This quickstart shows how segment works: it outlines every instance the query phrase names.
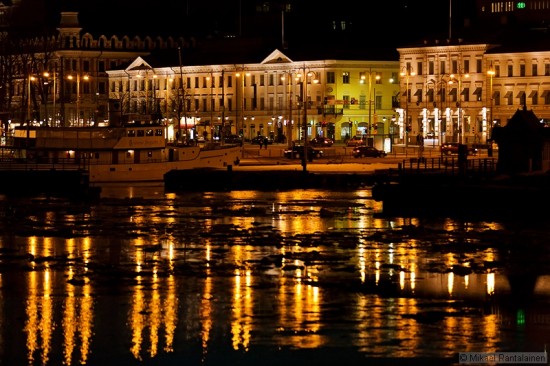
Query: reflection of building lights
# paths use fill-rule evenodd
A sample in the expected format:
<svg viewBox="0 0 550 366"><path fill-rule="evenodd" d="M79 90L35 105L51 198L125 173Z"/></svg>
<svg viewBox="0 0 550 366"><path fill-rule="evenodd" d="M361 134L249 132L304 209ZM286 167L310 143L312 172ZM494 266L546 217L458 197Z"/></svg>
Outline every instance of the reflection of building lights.
<svg viewBox="0 0 550 366"><path fill-rule="evenodd" d="M447 280L448 292L451 296L453 292L454 282L454 273L450 272L448 275L448 282Z"/></svg>
<svg viewBox="0 0 550 366"><path fill-rule="evenodd" d="M487 276L487 294L490 295L494 295L495 289L495 274L493 273L488 273Z"/></svg>

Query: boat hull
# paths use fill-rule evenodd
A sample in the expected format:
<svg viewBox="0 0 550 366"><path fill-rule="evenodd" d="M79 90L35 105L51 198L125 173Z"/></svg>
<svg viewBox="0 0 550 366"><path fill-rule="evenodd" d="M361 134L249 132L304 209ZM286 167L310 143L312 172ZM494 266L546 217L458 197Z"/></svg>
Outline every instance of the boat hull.
<svg viewBox="0 0 550 366"><path fill-rule="evenodd" d="M186 144L178 143L168 138L167 127L159 123L149 124L145 123L110 127L43 127L27 126L15 129L11 138L14 142L9 146L5 146L2 151L0 165L2 170L79 170L88 174L90 183L145 182L163 182L165 173L175 170L210 169L220 169L239 164L242 154L242 144L223 144L212 142L199 145L195 143Z"/></svg>
<svg viewBox="0 0 550 366"><path fill-rule="evenodd" d="M217 169L228 168L234 165L238 165L242 156L242 147L238 146L223 146L210 150L199 149L196 147L179 147L180 153L179 160L169 161L144 161L137 163L97 164L89 164L89 175L90 183L107 183L130 182L163 182L165 173L175 170L185 170L210 168Z"/></svg>

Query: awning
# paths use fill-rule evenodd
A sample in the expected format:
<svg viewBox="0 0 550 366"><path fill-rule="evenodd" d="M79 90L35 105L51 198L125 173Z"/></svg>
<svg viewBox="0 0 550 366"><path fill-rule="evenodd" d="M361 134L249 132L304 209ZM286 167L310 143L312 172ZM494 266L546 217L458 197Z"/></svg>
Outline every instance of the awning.
<svg viewBox="0 0 550 366"><path fill-rule="evenodd" d="M516 96L516 98L523 98L525 94L525 93L524 91L520 91Z"/></svg>
<svg viewBox="0 0 550 366"><path fill-rule="evenodd" d="M531 92L528 97L530 98L537 97L537 93L539 93L535 90L531 91Z"/></svg>
<svg viewBox="0 0 550 366"><path fill-rule="evenodd" d="M476 95L481 95L482 93L482 89L481 87L477 87L474 91L473 94Z"/></svg>
<svg viewBox="0 0 550 366"><path fill-rule="evenodd" d="M456 96L457 94L457 88L452 88L449 93L449 95L453 95Z"/></svg>
<svg viewBox="0 0 550 366"><path fill-rule="evenodd" d="M548 94L549 92L550 94L550 90L544 90L542 94L541 95L542 98L546 98Z"/></svg>
<svg viewBox="0 0 550 366"><path fill-rule="evenodd" d="M439 89L437 94L439 95L443 95L445 90L444 88L441 88Z"/></svg>
<svg viewBox="0 0 550 366"><path fill-rule="evenodd" d="M508 98L512 97L513 94L512 91L508 91L504 96L504 98Z"/></svg>
<svg viewBox="0 0 550 366"><path fill-rule="evenodd" d="M468 94L469 88L465 88L461 91L461 95L466 95Z"/></svg>
<svg viewBox="0 0 550 366"><path fill-rule="evenodd" d="M494 99L499 98L500 96L500 91L494 91L492 97Z"/></svg>
<svg viewBox="0 0 550 366"><path fill-rule="evenodd" d="M415 93L414 92L414 96L421 96L422 94L422 89L417 89Z"/></svg>
<svg viewBox="0 0 550 366"><path fill-rule="evenodd" d="M430 88L430 89L427 90L426 95L432 97L433 97L434 93L434 90Z"/></svg>

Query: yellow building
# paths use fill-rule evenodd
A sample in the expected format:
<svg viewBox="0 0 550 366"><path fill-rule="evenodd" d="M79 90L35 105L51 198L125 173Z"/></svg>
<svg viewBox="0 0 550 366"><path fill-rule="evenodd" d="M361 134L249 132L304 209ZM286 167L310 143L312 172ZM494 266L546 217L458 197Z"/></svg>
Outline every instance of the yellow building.
<svg viewBox="0 0 550 366"><path fill-rule="evenodd" d="M116 113L130 118L145 111L155 113L165 119L167 125L182 128L186 131L188 139L205 135L214 139L229 134L238 134L249 140L258 135L271 136L277 142L290 142L302 139L305 132L309 138L323 136L342 141L357 134L372 138L372 143L383 144L385 139L391 140L398 102L399 86L398 81L399 61L340 60L294 61L278 49L256 63L205 65L188 65L184 63L180 65L157 65L146 57L139 57L123 69L107 71L109 78L109 99L120 108Z"/></svg>

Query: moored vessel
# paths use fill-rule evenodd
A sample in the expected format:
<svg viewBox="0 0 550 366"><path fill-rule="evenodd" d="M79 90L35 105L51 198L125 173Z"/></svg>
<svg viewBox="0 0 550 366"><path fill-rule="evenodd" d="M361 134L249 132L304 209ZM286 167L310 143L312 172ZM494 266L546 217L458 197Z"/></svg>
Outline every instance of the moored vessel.
<svg viewBox="0 0 550 366"><path fill-rule="evenodd" d="M166 173L173 170L188 170L200 168L229 168L240 163L243 147L239 144L226 144L215 142L180 144L168 141L166 127L159 123L129 123L119 126L97 127L53 127L21 126L15 128L7 144L2 147L2 163L0 168L4 170L19 170L23 169L42 170L85 170L88 174L90 183L141 182L162 182Z"/></svg>

